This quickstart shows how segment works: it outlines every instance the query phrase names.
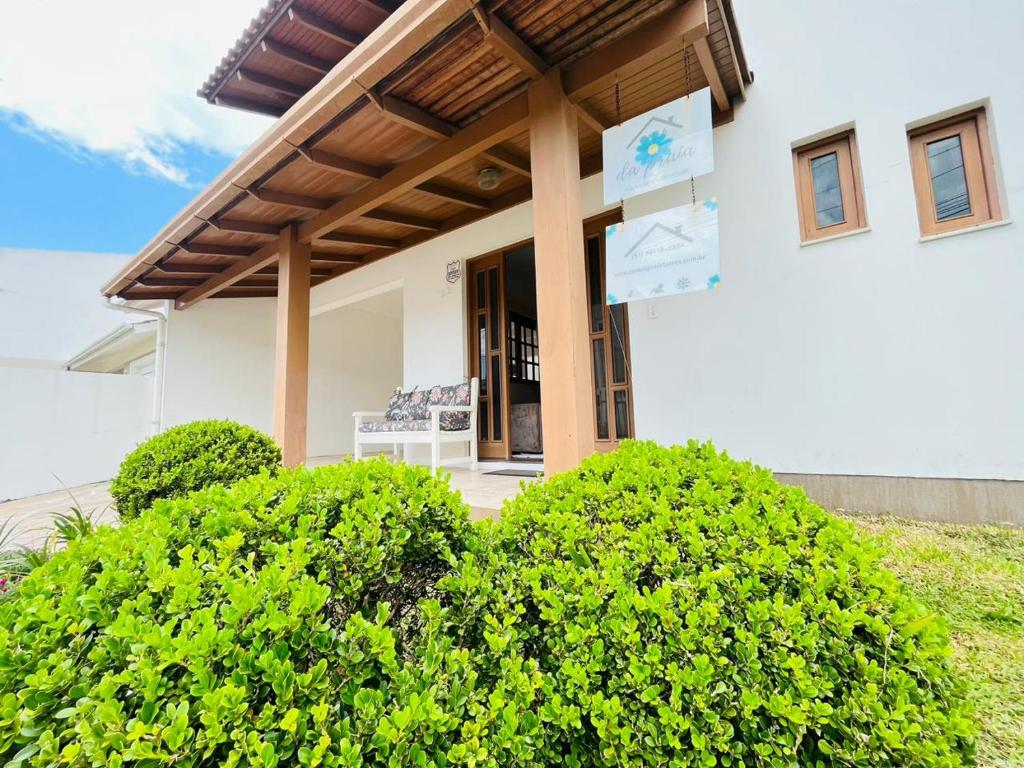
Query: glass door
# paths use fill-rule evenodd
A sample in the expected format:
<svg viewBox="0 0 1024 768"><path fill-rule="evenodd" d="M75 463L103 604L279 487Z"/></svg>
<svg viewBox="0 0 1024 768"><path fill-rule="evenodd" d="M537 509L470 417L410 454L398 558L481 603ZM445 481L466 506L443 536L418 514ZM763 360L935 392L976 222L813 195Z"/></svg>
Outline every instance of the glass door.
<svg viewBox="0 0 1024 768"><path fill-rule="evenodd" d="M470 375L480 379L478 425L479 453L480 458L510 459L508 389L508 366L507 362L505 289L504 260L503 254L497 253L471 261L467 265L469 292Z"/></svg>
<svg viewBox="0 0 1024 768"><path fill-rule="evenodd" d="M608 451L618 446L619 441L633 436L632 401L627 309L625 304L606 305L605 244L603 227L587 234L585 238L588 308L594 396L595 428L595 446L597 451Z"/></svg>

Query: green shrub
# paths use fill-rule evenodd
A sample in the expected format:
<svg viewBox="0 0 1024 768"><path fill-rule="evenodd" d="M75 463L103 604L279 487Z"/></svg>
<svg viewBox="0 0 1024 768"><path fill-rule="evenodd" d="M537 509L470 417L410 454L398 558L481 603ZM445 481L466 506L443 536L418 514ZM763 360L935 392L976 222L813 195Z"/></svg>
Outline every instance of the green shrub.
<svg viewBox="0 0 1024 768"><path fill-rule="evenodd" d="M159 499L178 498L214 484L229 485L237 480L257 474L265 468L272 473L281 465L281 451L272 438L247 426L228 421L208 420L194 422L169 429L145 441L125 457L110 488L119 516L122 520L133 519Z"/></svg>
<svg viewBox="0 0 1024 768"><path fill-rule="evenodd" d="M542 724L533 741L532 765L579 766L953 766L973 764L972 724L947 664L948 638L941 622L918 606L890 573L879 567L879 552L856 536L851 526L828 515L801 490L778 483L769 471L729 459L708 444L667 449L646 443L627 443L615 453L591 458L579 469L530 487L507 506L489 541L481 542L445 586L462 620L464 643L480 637L503 658L522 658L537 664L543 679L534 709Z"/></svg>
<svg viewBox="0 0 1024 768"><path fill-rule="evenodd" d="M75 541L26 578L10 600L0 604L0 764L102 766L359 765L359 754L366 765L425 765L424 756L446 750L467 717L477 722L466 701L479 696L469 654L454 648L442 629L435 582L449 570L468 533L467 511L459 496L425 470L380 460L247 478L230 488L212 487L183 500L165 501L118 529L106 527Z"/></svg>

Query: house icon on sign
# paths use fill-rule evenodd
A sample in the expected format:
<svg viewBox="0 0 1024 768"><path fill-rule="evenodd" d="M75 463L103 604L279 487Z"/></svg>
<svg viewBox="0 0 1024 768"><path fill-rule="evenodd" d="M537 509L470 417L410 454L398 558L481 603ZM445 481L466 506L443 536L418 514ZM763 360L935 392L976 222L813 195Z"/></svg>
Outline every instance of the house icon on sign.
<svg viewBox="0 0 1024 768"><path fill-rule="evenodd" d="M684 129L684 126L676 122L672 118L650 117L627 147L631 148L648 132L649 128L653 125L660 128L666 127L681 131Z"/></svg>

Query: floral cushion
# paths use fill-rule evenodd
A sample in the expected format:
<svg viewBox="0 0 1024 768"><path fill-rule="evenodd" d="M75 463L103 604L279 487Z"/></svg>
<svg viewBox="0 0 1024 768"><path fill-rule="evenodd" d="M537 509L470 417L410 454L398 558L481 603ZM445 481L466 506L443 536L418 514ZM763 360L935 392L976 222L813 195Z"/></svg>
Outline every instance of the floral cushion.
<svg viewBox="0 0 1024 768"><path fill-rule="evenodd" d="M404 432L413 431L429 431L431 428L431 422L429 418L424 420L393 420L364 422L360 424L360 432L369 433Z"/></svg>
<svg viewBox="0 0 1024 768"><path fill-rule="evenodd" d="M432 387L428 390L415 389L406 393L397 390L392 396L386 412L386 422L426 421L429 430L430 413L429 408L434 405L449 406L470 406L471 390L469 382L457 385ZM439 417L440 429L447 431L461 431L469 428L470 414L466 413L441 413ZM372 428L365 429L361 427L361 431L414 431L416 427Z"/></svg>
<svg viewBox="0 0 1024 768"><path fill-rule="evenodd" d="M422 416L414 415L414 408L418 409L413 405L414 395L417 400L424 394L415 389L404 394L399 387L395 392L390 399L386 410L385 417L387 421L399 421L420 418L426 418L426 415Z"/></svg>

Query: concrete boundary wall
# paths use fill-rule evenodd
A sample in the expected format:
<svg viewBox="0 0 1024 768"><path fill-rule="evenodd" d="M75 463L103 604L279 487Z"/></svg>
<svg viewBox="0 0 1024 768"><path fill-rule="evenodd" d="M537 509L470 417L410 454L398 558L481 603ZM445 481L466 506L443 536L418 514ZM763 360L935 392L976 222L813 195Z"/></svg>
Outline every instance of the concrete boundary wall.
<svg viewBox="0 0 1024 768"><path fill-rule="evenodd" d="M89 373L33 368L0 367L0 501L58 490L64 485L69 487L109 479L114 475L124 455L147 437L151 415L153 378L149 377Z"/></svg>

